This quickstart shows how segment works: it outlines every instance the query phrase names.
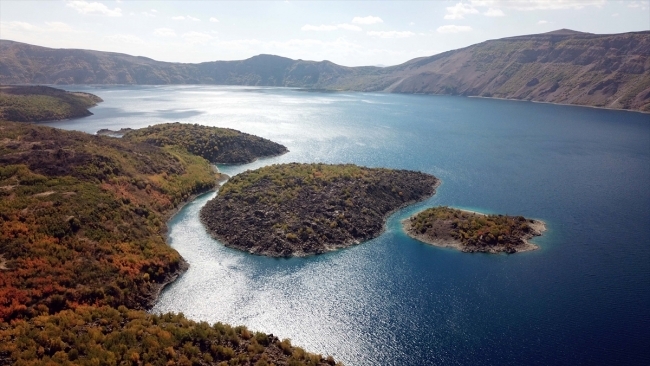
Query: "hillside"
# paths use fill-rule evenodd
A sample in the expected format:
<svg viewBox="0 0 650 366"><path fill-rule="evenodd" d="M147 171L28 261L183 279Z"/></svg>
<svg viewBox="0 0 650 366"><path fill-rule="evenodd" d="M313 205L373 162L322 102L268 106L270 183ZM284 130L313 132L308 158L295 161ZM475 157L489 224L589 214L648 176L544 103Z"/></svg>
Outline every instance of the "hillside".
<svg viewBox="0 0 650 366"><path fill-rule="evenodd" d="M328 61L319 62L296 60L270 55L259 55L242 61L220 61L191 64L160 62L147 58L115 53L68 49L51 49L0 39L0 83L9 84L27 83L32 84L200 84L282 86L314 89L439 94L491 97L636 110L650 112L650 31L605 35L600 35L563 30L553 32L493 40L428 57L420 57L393 67L344 67Z"/></svg>
<svg viewBox="0 0 650 366"><path fill-rule="evenodd" d="M650 111L650 32L631 33L611 35L597 35L566 31L488 41L462 49L408 62L391 69L391 73L397 80L383 90L390 92L446 94L492 97L637 110Z"/></svg>
<svg viewBox="0 0 650 366"><path fill-rule="evenodd" d="M322 253L351 246L376 237L382 232L386 217L395 210L433 195L440 180L431 175L419 172L378 168L368 168L351 165L304 164L292 163L269 166L235 175L221 187L219 194L201 209L201 220L213 236L223 241L226 246L256 254L278 257L302 256Z"/></svg>
<svg viewBox="0 0 650 366"><path fill-rule="evenodd" d="M192 195L212 189L216 184L217 176L209 162L176 147L160 148L145 144L136 144L125 140L26 124L0 122L0 253L5 261L5 270L0 271L0 298L8 300L0 302L0 319L23 317L39 311L43 306L53 311L82 304L90 304L147 308L155 298L161 286L187 267L179 254L165 243L164 234L168 217Z"/></svg>
<svg viewBox="0 0 650 366"><path fill-rule="evenodd" d="M102 101L102 99L92 94L77 92L69 92L54 88L43 86L14 86L2 85L0 88L0 120L20 122L34 122L58 120L83 117L93 114L87 109Z"/></svg>

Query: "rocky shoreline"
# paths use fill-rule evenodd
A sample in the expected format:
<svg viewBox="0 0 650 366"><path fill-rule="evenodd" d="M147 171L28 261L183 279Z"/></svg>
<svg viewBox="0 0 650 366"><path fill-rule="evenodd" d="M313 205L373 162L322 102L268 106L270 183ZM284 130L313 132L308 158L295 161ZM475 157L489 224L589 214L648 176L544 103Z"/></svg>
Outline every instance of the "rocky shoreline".
<svg viewBox="0 0 650 366"><path fill-rule="evenodd" d="M439 247L456 249L466 253L488 253L492 254L503 253L511 254L536 250L540 247L529 240L542 234L547 230L544 221L528 219L518 216L490 215L464 210L437 207L422 211L402 221L402 227L408 236L424 243ZM485 220L495 219L501 222L495 234L491 233L489 228L476 228L477 217L481 217ZM431 216L422 218L431 210L439 210L448 209L454 217L436 218ZM473 232L477 235L473 237L469 230L461 230L463 222L468 223L475 228ZM480 222L485 225L486 220ZM500 236L498 230L502 231Z"/></svg>
<svg viewBox="0 0 650 366"><path fill-rule="evenodd" d="M227 246L254 254L275 257L290 257L320 254L358 244L378 236L384 231L386 218L396 210L429 197L435 193L439 180L431 175L414 171L366 168L350 165L302 164L293 163L270 166L236 175L222 187L219 194L202 208L200 218L210 234Z"/></svg>

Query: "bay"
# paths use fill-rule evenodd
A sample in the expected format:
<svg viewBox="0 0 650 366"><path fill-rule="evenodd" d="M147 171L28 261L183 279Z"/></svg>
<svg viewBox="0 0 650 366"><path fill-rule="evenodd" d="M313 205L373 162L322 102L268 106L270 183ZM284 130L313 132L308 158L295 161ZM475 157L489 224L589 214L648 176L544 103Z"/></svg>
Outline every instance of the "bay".
<svg viewBox="0 0 650 366"><path fill-rule="evenodd" d="M285 338L310 351L329 354L349 365L642 364L650 363L650 153L650 118L647 114L525 102L456 97L365 93L322 93L283 88L200 86L65 86L68 90L88 91L105 99L88 118L46 123L50 126L93 133L103 128L139 127L173 121L233 128L287 145L290 153L242 166L218 166L228 175L269 164L291 162L353 163L366 166L419 170L436 175L444 181L435 197L397 212L388 220L385 233L376 239L345 250L307 258L277 259L254 256L225 247L208 236L198 220L198 211L215 193L205 194L189 204L170 221L169 242L190 264L190 270L165 290L152 312L182 312L192 319L237 324ZM535 240L540 250L509 255L468 254L429 246L406 237L399 222L417 211L435 205L446 205L491 213L518 215L544 220L550 230Z"/></svg>

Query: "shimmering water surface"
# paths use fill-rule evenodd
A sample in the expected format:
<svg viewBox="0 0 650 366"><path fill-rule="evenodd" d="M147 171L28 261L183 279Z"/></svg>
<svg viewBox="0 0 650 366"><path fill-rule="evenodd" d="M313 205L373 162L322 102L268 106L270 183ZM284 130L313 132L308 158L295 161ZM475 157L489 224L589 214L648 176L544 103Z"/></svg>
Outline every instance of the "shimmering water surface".
<svg viewBox="0 0 650 366"><path fill-rule="evenodd" d="M170 223L169 242L192 264L189 270L163 293L153 312L182 312L194 320L240 324L285 338L311 351L332 355L349 365L510 364L650 364L650 116L646 114L522 102L439 96L307 92L293 89L201 86L131 87L73 87L68 88L97 94L106 101L93 109L95 116L48 125L93 133L102 128L138 127L173 121L234 128L279 142L291 149L288 154L242 166L219 166L228 175L269 164L288 162L356 163L360 165L421 170L444 180L435 197L397 213L388 220L386 232L375 240L341 251L308 258L276 259L254 256L224 247L206 234L198 219L198 211L215 193L203 195L184 208ZM514 214L546 220L549 231L535 241L542 249L514 255L466 254L427 246L405 236L399 222L418 210L435 205L448 205L487 212Z"/></svg>

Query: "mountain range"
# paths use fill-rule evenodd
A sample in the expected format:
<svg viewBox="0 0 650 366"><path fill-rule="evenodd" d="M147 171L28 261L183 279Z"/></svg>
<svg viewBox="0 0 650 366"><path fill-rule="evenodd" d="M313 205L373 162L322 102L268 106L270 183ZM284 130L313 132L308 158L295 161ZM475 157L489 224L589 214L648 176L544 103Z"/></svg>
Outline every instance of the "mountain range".
<svg viewBox="0 0 650 366"><path fill-rule="evenodd" d="M54 49L0 39L0 84L202 84L297 87L311 89L461 95L512 99L624 109L650 112L650 31L603 35L579 32L563 29L547 33L490 40L467 47L427 57L420 57L392 67L346 67L327 61L318 62L292 59L271 55L260 55L239 61L217 61L192 64L163 62L148 58L117 53L75 49Z"/></svg>

